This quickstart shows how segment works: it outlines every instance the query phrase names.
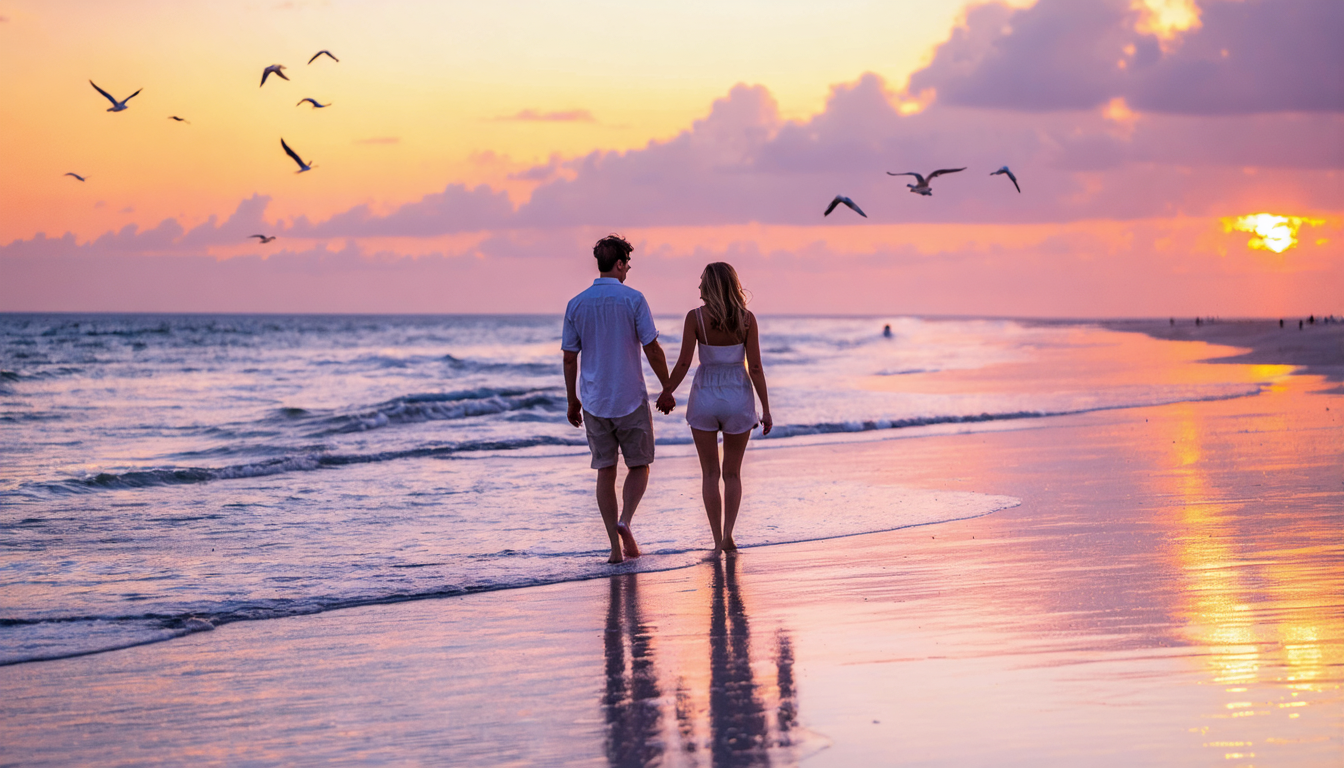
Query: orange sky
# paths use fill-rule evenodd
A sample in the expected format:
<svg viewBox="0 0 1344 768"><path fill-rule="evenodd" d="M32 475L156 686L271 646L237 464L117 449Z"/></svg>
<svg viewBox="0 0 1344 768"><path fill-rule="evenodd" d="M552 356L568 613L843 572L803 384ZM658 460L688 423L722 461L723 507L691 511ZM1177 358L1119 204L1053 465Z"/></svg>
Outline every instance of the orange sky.
<svg viewBox="0 0 1344 768"><path fill-rule="evenodd" d="M8 74L0 120L10 153L0 183L0 310L557 311L591 272L586 240L605 231L624 231L641 244L632 285L675 302L673 287L638 280L692 280L701 261L724 258L771 271L755 280L760 308L788 312L1228 315L1343 312L1341 73L1326 72L1316 92L1278 93L1293 62L1240 58L1250 31L1269 38L1333 20L1331 5L1303 0L1307 17L1275 25L1292 3L1156 0L1129 13L1101 0L966 8L962 2L853 2L821 6L799 2L671 3L665 5L369 3L0 2L0 62ZM1222 219L1263 212L1303 218L1295 246L1280 254L1246 247L1252 235L1223 227ZM932 198L916 197L884 172L963 166L969 171L937 180ZM1083 43L1042 53L1030 36L1061 29ZM819 214L836 192L852 195L870 215ZM143 88L124 112L112 114L88 79L120 98ZM278 147L281 136L318 168L302 175ZM257 86L263 66L284 63L291 78ZM270 280L285 289L263 301L243 286ZM987 172L1008 163L1024 191ZM321 274L321 292L291 277L297 270ZM1213 62L1228 87L1194 77ZM1236 95L1258 87L1266 97L1247 106ZM265 247L247 238L254 230L280 236ZM320 111L294 102L310 96L333 106ZM1292 35L1310 65L1313 41ZM306 59L326 47L342 61ZM164 265L190 284L163 282ZM249 276L233 288L220 270ZM427 279L454 284L426 294Z"/></svg>

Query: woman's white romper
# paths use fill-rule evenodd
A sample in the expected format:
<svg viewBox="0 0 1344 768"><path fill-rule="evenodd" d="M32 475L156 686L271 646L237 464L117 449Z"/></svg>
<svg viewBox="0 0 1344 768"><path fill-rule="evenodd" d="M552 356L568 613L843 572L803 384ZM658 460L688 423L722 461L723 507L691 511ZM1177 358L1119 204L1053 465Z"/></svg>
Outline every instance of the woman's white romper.
<svg viewBox="0 0 1344 768"><path fill-rule="evenodd" d="M704 431L722 431L726 434L739 434L751 431L760 423L755 406L754 391L746 367L746 343L723 346L717 346L700 343L699 348L699 364L693 379L687 404L686 420L691 428ZM702 337L708 339L701 308L696 310Z"/></svg>

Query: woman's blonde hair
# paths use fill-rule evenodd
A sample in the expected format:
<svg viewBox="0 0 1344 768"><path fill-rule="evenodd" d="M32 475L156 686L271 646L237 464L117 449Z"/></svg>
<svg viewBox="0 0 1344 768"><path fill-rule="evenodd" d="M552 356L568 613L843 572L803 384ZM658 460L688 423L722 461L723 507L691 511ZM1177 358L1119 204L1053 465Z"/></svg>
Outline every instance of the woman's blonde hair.
<svg viewBox="0 0 1344 768"><path fill-rule="evenodd" d="M709 326L720 329L737 338L744 338L746 334L747 316L746 305L749 299L734 268L726 262L715 262L707 265L701 275L702 291Z"/></svg>

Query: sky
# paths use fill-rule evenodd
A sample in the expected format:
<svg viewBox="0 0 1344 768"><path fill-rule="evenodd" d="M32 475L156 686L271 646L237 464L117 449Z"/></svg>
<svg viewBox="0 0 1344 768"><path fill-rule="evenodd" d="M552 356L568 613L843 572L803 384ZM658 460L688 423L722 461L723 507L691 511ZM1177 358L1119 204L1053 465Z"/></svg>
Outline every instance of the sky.
<svg viewBox="0 0 1344 768"><path fill-rule="evenodd" d="M0 311L557 312L596 275L591 244L611 231L636 245L628 284L644 292L657 314L679 314L697 303L698 273L710 261L733 262L761 313L980 315L1032 317L1290 316L1344 313L1344 58L1338 54L1344 4L1329 0L1016 0L1011 4L934 0L598 2L252 2L0 0L0 140ZM932 196L911 195L901 172L966 167L932 181ZM837 193L851 197L866 213L822 212ZM280 147L282 138L315 168L302 174ZM90 81L119 99L140 91L117 113ZM283 64L289 80L260 77L270 64ZM1011 166L1022 189L990 171Z"/></svg>

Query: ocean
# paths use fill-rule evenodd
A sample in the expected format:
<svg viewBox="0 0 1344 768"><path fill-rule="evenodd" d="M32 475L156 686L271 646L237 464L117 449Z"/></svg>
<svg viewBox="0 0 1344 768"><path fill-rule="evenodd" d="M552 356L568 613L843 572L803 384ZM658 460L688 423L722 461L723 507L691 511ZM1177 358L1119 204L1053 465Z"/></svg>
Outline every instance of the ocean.
<svg viewBox="0 0 1344 768"><path fill-rule="evenodd" d="M166 640L228 623L597 577L611 573L583 433L566 423L558 316L0 315L0 665L58 658ZM748 450L781 450L823 442L900 439L976 430L1050 426L1052 417L1102 410L1255 395L1262 389L1240 366L1200 366L1192 347L1079 323L1035 323L990 319L771 317L761 317L761 343L776 427ZM743 548L832 538L975 517L1014 505L1019 500L973 491L847 485L826 477L755 478L749 454L744 470L745 498L736 538ZM661 570L697 563L711 544L694 481L660 485L658 463L635 525L646 555L621 570ZM686 383L672 416L654 415L660 458L694 455L684 417ZM659 317L669 361L680 347L680 318Z"/></svg>

